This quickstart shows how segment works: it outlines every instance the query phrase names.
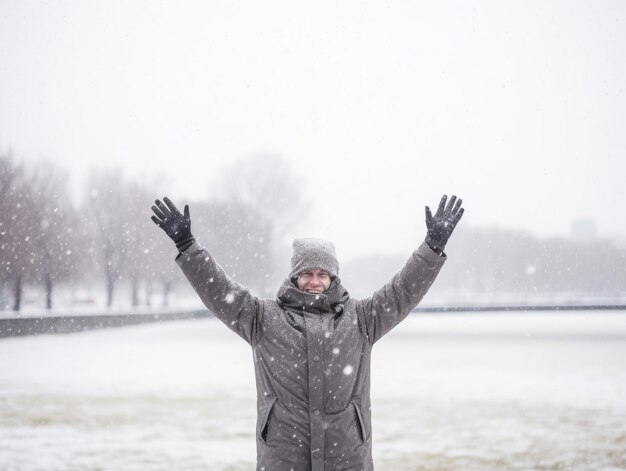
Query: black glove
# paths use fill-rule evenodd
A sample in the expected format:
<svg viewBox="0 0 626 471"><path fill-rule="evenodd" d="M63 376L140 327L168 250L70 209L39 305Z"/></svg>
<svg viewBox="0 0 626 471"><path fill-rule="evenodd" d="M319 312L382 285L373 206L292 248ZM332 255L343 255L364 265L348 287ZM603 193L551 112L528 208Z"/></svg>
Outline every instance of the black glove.
<svg viewBox="0 0 626 471"><path fill-rule="evenodd" d="M179 249L193 241L194 239L191 233L191 223L190 219L189 206L185 204L183 215L167 197L163 198L164 203L157 199L151 208L155 214L151 218L157 226L161 227L174 242Z"/></svg>
<svg viewBox="0 0 626 471"><path fill-rule="evenodd" d="M446 207L447 196L445 194L441 200L437 211L434 218L428 206L425 207L426 216L427 234L425 241L437 253L442 254L446 244L456 225L463 215L464 209L461 208L462 200L453 195Z"/></svg>

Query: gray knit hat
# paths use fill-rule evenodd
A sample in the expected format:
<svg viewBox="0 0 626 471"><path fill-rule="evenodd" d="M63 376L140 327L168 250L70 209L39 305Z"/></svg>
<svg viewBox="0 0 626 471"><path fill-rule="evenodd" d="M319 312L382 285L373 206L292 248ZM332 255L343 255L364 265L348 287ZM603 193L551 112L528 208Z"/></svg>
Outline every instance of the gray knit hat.
<svg viewBox="0 0 626 471"><path fill-rule="evenodd" d="M297 277L305 271L316 269L326 271L333 277L338 276L339 268L334 245L329 241L323 239L311 238L300 238L293 241L293 254L291 260L291 271L289 277L291 279Z"/></svg>

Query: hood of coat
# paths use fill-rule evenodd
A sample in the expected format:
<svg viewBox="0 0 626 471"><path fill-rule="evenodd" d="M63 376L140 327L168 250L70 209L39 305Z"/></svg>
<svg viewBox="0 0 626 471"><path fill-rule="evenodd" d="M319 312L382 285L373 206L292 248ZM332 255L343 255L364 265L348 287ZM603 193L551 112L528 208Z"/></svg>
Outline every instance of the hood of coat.
<svg viewBox="0 0 626 471"><path fill-rule="evenodd" d="M289 309L293 311L306 312L317 314L330 313L328 312L338 313L342 312L345 304L349 298L349 292L342 287L339 277L334 277L329 288L323 293L318 294L305 292L298 289L293 280L288 278L282 284L277 293L277 301L283 309Z"/></svg>

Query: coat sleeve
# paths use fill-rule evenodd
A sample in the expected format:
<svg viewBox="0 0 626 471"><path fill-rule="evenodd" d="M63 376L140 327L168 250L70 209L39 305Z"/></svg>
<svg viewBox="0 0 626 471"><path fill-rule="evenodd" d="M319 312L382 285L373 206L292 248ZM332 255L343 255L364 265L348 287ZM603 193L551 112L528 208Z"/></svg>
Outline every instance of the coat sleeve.
<svg viewBox="0 0 626 471"><path fill-rule="evenodd" d="M246 288L230 279L207 250L195 242L190 247L176 257L176 262L180 267L193 288L209 311L250 344L255 344L258 339L260 323L259 319L261 308L259 300L249 292Z"/></svg>
<svg viewBox="0 0 626 471"><path fill-rule="evenodd" d="M414 251L402 269L390 281L368 298L358 302L357 310L361 312L368 338L372 344L377 341L405 318L419 303L434 281L446 259L445 255L441 256L435 253L426 243L422 243L418 249Z"/></svg>

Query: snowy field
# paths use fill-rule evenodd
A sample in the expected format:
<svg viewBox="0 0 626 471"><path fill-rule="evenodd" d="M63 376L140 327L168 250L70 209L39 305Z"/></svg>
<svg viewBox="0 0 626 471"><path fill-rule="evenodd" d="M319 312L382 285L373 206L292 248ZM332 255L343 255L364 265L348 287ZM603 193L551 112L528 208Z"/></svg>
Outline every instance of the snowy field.
<svg viewBox="0 0 626 471"><path fill-rule="evenodd" d="M465 314L413 315L374 347L372 376L374 456L377 471L454 470L626 470L626 312L581 312L573 313ZM64 335L0 339L0 471L190 470L254 470L255 393L250 347L217 321L208 319L145 325Z"/></svg>

